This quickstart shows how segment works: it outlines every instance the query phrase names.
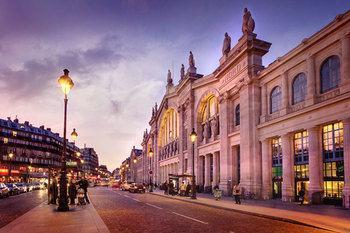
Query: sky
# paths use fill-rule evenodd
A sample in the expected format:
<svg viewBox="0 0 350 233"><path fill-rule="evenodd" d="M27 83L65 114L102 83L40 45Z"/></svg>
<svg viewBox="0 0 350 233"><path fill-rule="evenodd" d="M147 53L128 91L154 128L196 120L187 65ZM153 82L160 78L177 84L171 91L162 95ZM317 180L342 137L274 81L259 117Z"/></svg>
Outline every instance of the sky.
<svg viewBox="0 0 350 233"><path fill-rule="evenodd" d="M13 120L17 115L20 122L29 121L35 126L44 125L61 134L63 130L63 96L58 85L57 80L64 68L68 68L75 85L68 97L68 133L76 128L79 136L76 142L80 147L94 147L99 156L100 164L106 164L109 170L115 169L130 153L132 146L141 147L142 135L150 120L152 108L155 102L160 102L165 92L167 69L172 70L174 82L178 84L180 67L183 62L187 68L189 50L193 51L198 73L206 75L214 71L219 63L224 32L228 32L234 45L242 34L241 27L244 6L249 9L255 21L255 32L258 38L272 43L270 51L263 59L263 64L267 65L299 44L303 38L310 36L334 19L337 14L343 13L350 9L350 1L346 0L320 1L303 0L267 1L201 0L195 1L169 0L148 1L134 0L100 1L57 0L0 0L0 117L5 119L10 116Z"/></svg>

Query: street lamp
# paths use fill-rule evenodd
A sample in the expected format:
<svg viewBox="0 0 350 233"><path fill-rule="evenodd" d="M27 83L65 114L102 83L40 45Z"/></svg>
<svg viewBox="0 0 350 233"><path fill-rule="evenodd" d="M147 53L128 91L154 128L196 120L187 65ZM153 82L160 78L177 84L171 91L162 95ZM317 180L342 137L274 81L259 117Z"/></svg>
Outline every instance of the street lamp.
<svg viewBox="0 0 350 233"><path fill-rule="evenodd" d="M152 171L152 167L150 166L152 166L151 162L152 164L153 151L151 147L149 150L150 163L149 176L149 181L150 185L149 192L153 192L153 187L152 176L153 172Z"/></svg>
<svg viewBox="0 0 350 233"><path fill-rule="evenodd" d="M194 157L195 159L194 152L194 148L197 137L197 135L194 128L193 128L191 133L190 135L190 139L192 143L192 193L191 197L192 199L196 199L196 183L195 179L194 164Z"/></svg>
<svg viewBox="0 0 350 233"><path fill-rule="evenodd" d="M60 189L59 202L58 211L67 211L69 210L67 193L67 179L66 174L67 176L66 157L66 137L67 105L68 100L67 96L72 88L73 88L74 84L72 80L68 75L69 73L68 69L63 70L64 74L60 78L59 76L58 83L60 84L62 91L64 94L64 130L63 137L64 135L63 142L62 162L62 166L60 176Z"/></svg>
<svg viewBox="0 0 350 233"><path fill-rule="evenodd" d="M75 128L74 127L72 134L71 132L71 137L74 142L77 138L78 136L78 135Z"/></svg>

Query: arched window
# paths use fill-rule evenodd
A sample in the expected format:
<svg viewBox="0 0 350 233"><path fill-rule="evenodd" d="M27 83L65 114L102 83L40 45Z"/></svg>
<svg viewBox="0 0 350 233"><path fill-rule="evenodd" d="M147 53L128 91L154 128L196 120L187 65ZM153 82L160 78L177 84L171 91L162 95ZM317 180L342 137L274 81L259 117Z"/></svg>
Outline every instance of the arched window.
<svg viewBox="0 0 350 233"><path fill-rule="evenodd" d="M240 125L240 105L238 104L235 109L235 124L236 126Z"/></svg>
<svg viewBox="0 0 350 233"><path fill-rule="evenodd" d="M293 104L295 104L304 101L306 96L307 88L307 82L306 77L304 73L299 73L294 79L292 86L293 100Z"/></svg>
<svg viewBox="0 0 350 233"><path fill-rule="evenodd" d="M279 111L281 106L281 98L282 94L281 91L281 87L279 86L277 86L272 89L270 97L270 113L273 113Z"/></svg>
<svg viewBox="0 0 350 233"><path fill-rule="evenodd" d="M327 58L322 64L320 72L321 89L321 93L324 93L337 87L338 87L340 80L340 61L339 57L334 55Z"/></svg>

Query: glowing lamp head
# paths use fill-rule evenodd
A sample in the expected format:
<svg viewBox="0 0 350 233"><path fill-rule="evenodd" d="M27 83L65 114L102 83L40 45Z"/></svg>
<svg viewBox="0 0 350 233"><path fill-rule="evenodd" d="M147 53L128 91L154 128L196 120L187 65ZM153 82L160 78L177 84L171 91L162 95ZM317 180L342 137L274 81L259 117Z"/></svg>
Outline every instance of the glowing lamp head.
<svg viewBox="0 0 350 233"><path fill-rule="evenodd" d="M149 157L153 157L153 153L154 155L152 148L150 148L149 151Z"/></svg>
<svg viewBox="0 0 350 233"><path fill-rule="evenodd" d="M191 142L194 143L196 141L197 137L197 135L194 128L193 128L191 133L190 136Z"/></svg>
<svg viewBox="0 0 350 233"><path fill-rule="evenodd" d="M83 165L84 161L82 158L80 161Z"/></svg>
<svg viewBox="0 0 350 233"><path fill-rule="evenodd" d="M13 152L10 152L8 156L9 156L10 159L12 159L14 155Z"/></svg>
<svg viewBox="0 0 350 233"><path fill-rule="evenodd" d="M132 161L135 163L137 163L137 159L136 158Z"/></svg>
<svg viewBox="0 0 350 233"><path fill-rule="evenodd" d="M69 70L68 69L64 69L63 71L64 73L65 74L60 77L59 76L58 83L60 84L62 91L65 95L68 95L71 88L72 89L74 85L74 84L72 80L68 75L69 74Z"/></svg>
<svg viewBox="0 0 350 233"><path fill-rule="evenodd" d="M81 153L80 152L76 152L76 156L79 157L80 157Z"/></svg>
<svg viewBox="0 0 350 233"><path fill-rule="evenodd" d="M75 128L74 127L72 134L71 132L71 136L72 140L76 141L75 140L77 139L78 135Z"/></svg>

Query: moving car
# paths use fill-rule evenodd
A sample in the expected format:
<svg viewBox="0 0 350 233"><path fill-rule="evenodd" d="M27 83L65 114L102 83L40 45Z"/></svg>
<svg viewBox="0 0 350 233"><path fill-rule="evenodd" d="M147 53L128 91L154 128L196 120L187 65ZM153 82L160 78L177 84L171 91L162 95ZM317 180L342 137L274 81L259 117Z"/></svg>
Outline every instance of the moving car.
<svg viewBox="0 0 350 233"><path fill-rule="evenodd" d="M130 185L129 192L134 193L145 193L146 189L146 187L142 184L138 184L134 183Z"/></svg>
<svg viewBox="0 0 350 233"><path fill-rule="evenodd" d="M131 183L126 182L121 185L121 190L124 191L129 191L131 184Z"/></svg>
<svg viewBox="0 0 350 233"><path fill-rule="evenodd" d="M1 198L5 197L9 197L10 196L10 192L8 187L3 183L0 183L0 196Z"/></svg>
<svg viewBox="0 0 350 233"><path fill-rule="evenodd" d="M8 187L10 195L18 195L20 192L20 190L15 184L11 183L7 183L6 186Z"/></svg>

